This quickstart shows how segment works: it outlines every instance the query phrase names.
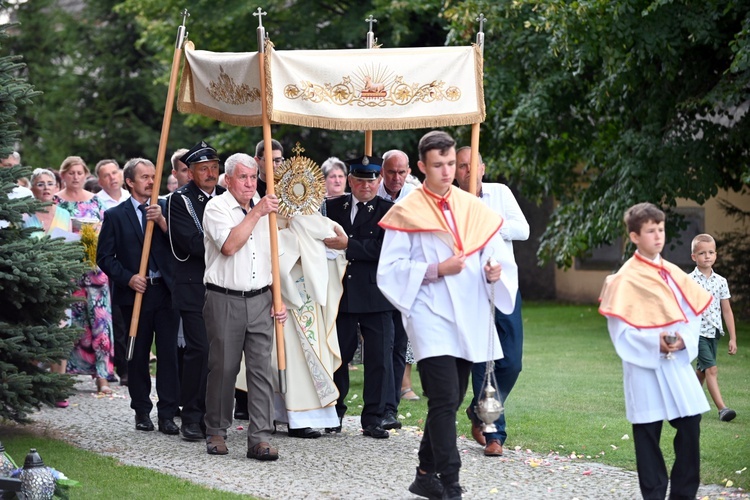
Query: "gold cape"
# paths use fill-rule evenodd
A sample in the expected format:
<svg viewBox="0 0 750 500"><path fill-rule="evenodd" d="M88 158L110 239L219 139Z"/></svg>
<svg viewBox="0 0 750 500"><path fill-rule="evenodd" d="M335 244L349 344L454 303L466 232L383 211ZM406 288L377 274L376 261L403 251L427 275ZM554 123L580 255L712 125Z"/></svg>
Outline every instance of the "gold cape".
<svg viewBox="0 0 750 500"><path fill-rule="evenodd" d="M694 314L700 315L711 302L712 296L677 266L662 259L658 265L636 253L622 267L618 272L606 278L599 299L600 303L599 312L605 316L617 318L636 328L656 328L687 321L678 299L666 281L667 274L672 279Z"/></svg>
<svg viewBox="0 0 750 500"><path fill-rule="evenodd" d="M444 233L453 243L454 253L468 256L483 248L502 226L503 218L488 207L476 197L452 185L445 197L440 197L421 185L388 211L379 223L382 228L408 232L429 232ZM454 220L454 226L457 230L457 234L453 233L441 207L446 201Z"/></svg>

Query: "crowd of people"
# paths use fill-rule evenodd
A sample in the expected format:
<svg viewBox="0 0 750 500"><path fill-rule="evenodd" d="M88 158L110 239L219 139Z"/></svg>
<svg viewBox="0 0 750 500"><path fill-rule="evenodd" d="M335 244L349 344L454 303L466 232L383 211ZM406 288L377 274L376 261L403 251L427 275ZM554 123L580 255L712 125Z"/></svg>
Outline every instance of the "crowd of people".
<svg viewBox="0 0 750 500"><path fill-rule="evenodd" d="M205 443L208 455L227 455L226 433L234 419L248 419L247 457L263 461L279 459L279 450L270 443L279 423L286 424L289 437L312 439L340 431L347 408L351 363L360 349L365 381L360 421L363 436L384 440L402 424L397 418L400 401L420 399L412 388L412 365L416 365L428 410L411 493L428 498L461 498L460 458L456 444L456 417L472 380L473 400L465 410L472 424L472 435L488 457L502 456L507 433L504 411L492 422L483 422L479 406L488 380L494 381L501 404L508 398L522 369L523 325L513 242L529 238L529 225L510 189L504 184L482 182L485 166L479 153L472 196L471 147L459 147L446 132L432 131L419 140L416 164L425 179L422 184L412 175L408 153L390 149L380 157L364 155L344 161L332 156L321 165L326 195L319 212L288 217L279 214L280 198L267 190L266 172L284 165L284 148L277 140L257 143L254 153L232 153L221 166L219 153L205 141L173 152L167 194L154 203L156 168L148 158L131 158L121 168L115 159L99 160L92 175L83 158L70 155L56 170L37 168L13 190L12 196L32 196L50 205L25 218L25 226L39 229L32 236L73 236L87 226L97 230L96 265L79 278L68 320L83 330L68 358L49 368L55 372L91 375L101 393L111 393L110 382L128 387L137 431L155 431ZM642 490L662 494L666 474L657 443L661 422L665 418L692 442L707 404L699 385L705 380L724 421L737 414L723 404L716 379L716 340L722 333L722 312L730 335L730 355L737 351L727 283L710 270L715 258L715 242L706 234L692 242L697 269L692 277L717 296L698 351L696 319L711 300L670 266L670 281L662 275L665 302L677 288L682 302L648 327L659 331L677 314L690 319L671 344L663 330L649 344L639 340L643 317L629 318L649 268L619 271L604 289L601 312L609 318L610 333L625 370L628 418L632 421ZM662 245L663 213L639 205L625 217L631 239L639 247L634 262L657 259ZM680 398L660 410L654 401L671 401L673 389L655 379L644 350L681 355L665 376L683 379ZM691 492L696 478L697 450L689 442L682 451L690 458L673 472L673 485ZM277 214L279 278L273 281L270 214ZM156 349L157 426L152 422L151 378L152 344ZM276 374L280 367L274 330L278 323L284 332L284 383ZM680 375L698 354L698 377L688 384ZM627 386L636 383L651 387L646 403ZM2 161L4 166L21 163L16 152ZM133 320L138 322L133 346L127 344ZM642 304L639 314L650 314L650 304ZM149 245L147 263L141 263L145 245Z"/></svg>

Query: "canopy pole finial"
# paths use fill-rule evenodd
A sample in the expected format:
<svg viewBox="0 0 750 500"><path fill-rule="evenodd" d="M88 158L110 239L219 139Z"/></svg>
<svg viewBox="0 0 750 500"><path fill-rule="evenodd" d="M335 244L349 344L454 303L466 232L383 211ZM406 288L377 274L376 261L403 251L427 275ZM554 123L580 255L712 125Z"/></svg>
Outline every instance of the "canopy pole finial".
<svg viewBox="0 0 750 500"><path fill-rule="evenodd" d="M186 23L187 18L191 16L190 15L187 9L183 9L181 13L182 17L182 24L178 28L175 46L176 49L182 49L184 42L187 38Z"/></svg>
<svg viewBox="0 0 750 500"><path fill-rule="evenodd" d="M369 23L369 30L367 33L366 48L374 48L376 40L374 35L373 28L373 24L379 21L371 15L364 21Z"/></svg>
<svg viewBox="0 0 750 500"><path fill-rule="evenodd" d="M478 17L475 19L479 24L479 30L476 36L476 43L483 55L485 34L484 36L484 24L487 20L483 13L480 13Z"/></svg>
<svg viewBox="0 0 750 500"><path fill-rule="evenodd" d="M262 17L268 14L264 11L259 6L255 13L254 11L252 15L258 18L259 25L256 31L257 35L258 49L259 52L265 52L265 42L266 36L265 29L262 23Z"/></svg>

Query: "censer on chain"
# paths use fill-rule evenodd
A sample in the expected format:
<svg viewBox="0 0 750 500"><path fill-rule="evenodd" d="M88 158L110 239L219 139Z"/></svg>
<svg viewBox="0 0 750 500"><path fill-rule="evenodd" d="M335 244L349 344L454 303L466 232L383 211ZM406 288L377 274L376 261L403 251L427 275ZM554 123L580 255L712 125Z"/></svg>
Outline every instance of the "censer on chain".
<svg viewBox="0 0 750 500"><path fill-rule="evenodd" d="M485 374L482 386L482 391L483 395L476 404L476 413L483 423L483 433L494 433L498 431L495 422L500 416L504 410L502 403L496 396L497 392L497 382L494 371L494 347L493 330L495 289L495 283L491 285L489 332L489 340L488 349L490 360L486 362ZM487 261L487 265L494 266L496 263L491 256Z"/></svg>

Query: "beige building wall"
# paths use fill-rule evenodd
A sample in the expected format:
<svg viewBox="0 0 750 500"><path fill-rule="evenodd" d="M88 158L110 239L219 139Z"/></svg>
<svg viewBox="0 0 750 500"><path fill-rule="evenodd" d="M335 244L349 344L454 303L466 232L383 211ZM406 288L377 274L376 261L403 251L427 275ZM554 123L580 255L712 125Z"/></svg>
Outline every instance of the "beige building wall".
<svg viewBox="0 0 750 500"><path fill-rule="evenodd" d="M597 303L603 281L610 271L577 270L574 266L567 270L555 269L555 276L556 296L558 300L579 303ZM721 199L729 202L745 211L750 212L750 193L743 194L734 192L720 191L716 197L710 199L703 205L704 213L705 232L714 235L736 230L750 231L748 224L743 225L736 220L728 217L721 209L717 200ZM699 207L702 206L690 200L679 199L677 204L678 208ZM720 259L721 250L719 247L718 251Z"/></svg>

